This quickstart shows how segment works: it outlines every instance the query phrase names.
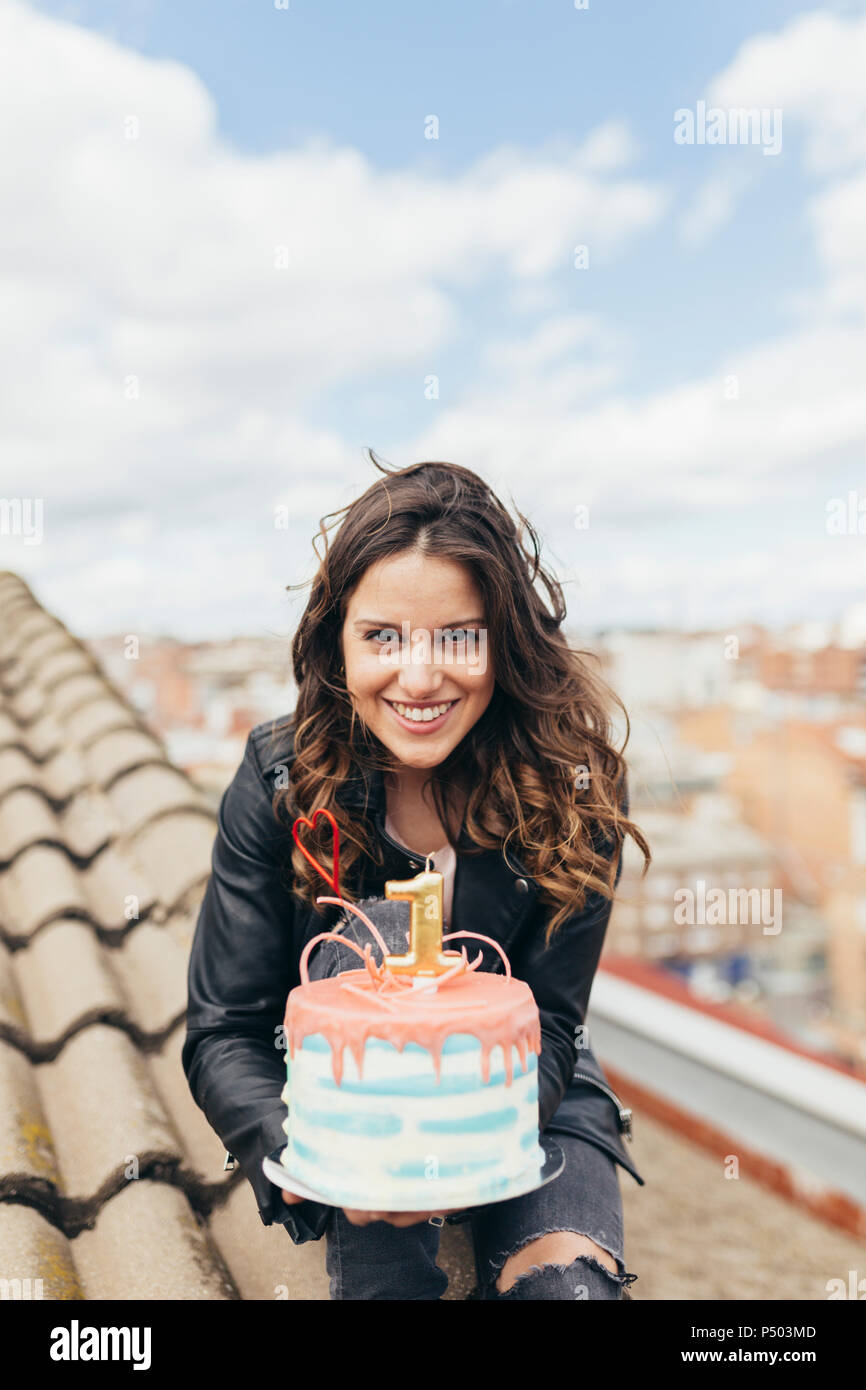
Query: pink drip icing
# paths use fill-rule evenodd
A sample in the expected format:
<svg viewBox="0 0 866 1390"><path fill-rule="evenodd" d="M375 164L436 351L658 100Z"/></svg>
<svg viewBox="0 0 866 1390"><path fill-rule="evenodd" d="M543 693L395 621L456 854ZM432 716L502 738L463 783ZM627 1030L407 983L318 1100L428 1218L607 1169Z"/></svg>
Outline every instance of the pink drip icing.
<svg viewBox="0 0 866 1390"><path fill-rule="evenodd" d="M300 962L301 985L290 991L284 1024L292 1059L297 1045L310 1033L323 1032L331 1045L333 1079L338 1086L342 1083L344 1048L349 1045L361 1078L367 1037L375 1036L391 1042L401 1053L409 1040L425 1047L432 1055L437 1085L441 1079L441 1054L445 1039L453 1030L454 1014L484 1010L484 1021L477 1018L460 1030L476 1035L482 1046L481 1066L483 1083L490 1084L490 1053L497 1044L503 1051L507 1086L513 1082L512 1046L516 1044L524 1073L529 1051L541 1052L540 1019L529 985L512 978L509 959L497 941L480 933L461 931L442 936L443 942L458 937L474 938L493 946L505 963L505 977L478 971L483 953L469 963L465 946L455 953L455 965L434 978L436 989L414 989L412 976L391 971L383 962L388 950L375 926L361 910L341 898L321 898L317 901L338 903L365 922L383 951L382 965L373 961L369 942L363 949L340 935L341 929L319 933L306 944ZM310 984L307 963L309 954L315 944L326 939L341 940L363 959L363 969L347 971Z"/></svg>
<svg viewBox="0 0 866 1390"><path fill-rule="evenodd" d="M336 1085L342 1084L344 1047L350 1046L359 1076L363 1076L364 1052L368 1036L390 1041L401 1053L407 1041L418 1043L431 1053L437 1084L441 1079L441 1054L445 1039L454 1031L455 1020L460 1019L460 1031L472 1033L482 1043L481 1067L484 1084L489 1084L491 1050L498 1045L503 1051L507 1085L512 1084L514 1073L511 1046L516 1045L524 1073L529 1051L541 1053L540 1021L531 990L524 982L484 972L466 971L454 978L448 997L411 995L411 986L396 991L405 1007L396 1008L397 998L386 997L373 984L365 968L295 988L288 999L285 1027L291 1057L306 1035L321 1032L329 1039L332 1057L332 1072Z"/></svg>

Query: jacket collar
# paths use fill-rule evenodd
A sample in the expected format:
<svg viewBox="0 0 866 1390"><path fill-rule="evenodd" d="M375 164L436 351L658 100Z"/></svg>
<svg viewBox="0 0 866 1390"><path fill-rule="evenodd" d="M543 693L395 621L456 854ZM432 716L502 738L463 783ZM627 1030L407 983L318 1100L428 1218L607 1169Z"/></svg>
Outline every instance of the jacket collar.
<svg viewBox="0 0 866 1390"><path fill-rule="evenodd" d="M538 887L513 850L509 849L507 860L502 849L486 849L471 855L460 852L473 846L464 826L457 843L457 860L452 913L454 930L476 930L495 939L507 953L536 902ZM336 799L344 808L369 817L390 853L399 852L385 830L387 802L383 771L378 768L369 771L357 769L337 788ZM469 949L470 939L464 942Z"/></svg>

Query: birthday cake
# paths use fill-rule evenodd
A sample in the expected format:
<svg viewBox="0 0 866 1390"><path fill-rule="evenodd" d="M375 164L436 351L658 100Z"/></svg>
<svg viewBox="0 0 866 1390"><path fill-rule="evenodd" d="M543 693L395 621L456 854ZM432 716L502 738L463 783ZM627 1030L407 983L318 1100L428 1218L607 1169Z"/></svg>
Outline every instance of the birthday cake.
<svg viewBox="0 0 866 1390"><path fill-rule="evenodd" d="M343 1206L389 1210L429 1210L495 1199L544 1152L539 1147L537 1057L540 1047L538 1011L528 984L491 973L466 972L430 994L412 988L398 993L375 986L364 969L301 985L290 993L286 1017L287 1065L284 1166L321 1197Z"/></svg>
<svg viewBox="0 0 866 1390"><path fill-rule="evenodd" d="M438 1211L497 1200L537 1184L546 1156L539 1142L538 1061L541 1045L539 1012L529 985L512 977L509 963L497 943L477 932L450 933L450 937L476 937L497 949L505 962L505 975L479 971L482 955L470 962L466 948L443 950L441 930L441 875L427 871L414 880L386 883L386 896L408 899L412 905L406 955L390 955L373 922L350 903L343 905L362 919L383 950L377 962L368 943L363 950L335 932L325 932L308 942L301 959L301 983L289 993L284 1021L287 1075L282 1097L288 1108L283 1127L288 1138L279 1160L288 1173L326 1203L369 1210ZM307 961L311 948L329 938L342 941L361 957L362 965L329 978L309 980Z"/></svg>

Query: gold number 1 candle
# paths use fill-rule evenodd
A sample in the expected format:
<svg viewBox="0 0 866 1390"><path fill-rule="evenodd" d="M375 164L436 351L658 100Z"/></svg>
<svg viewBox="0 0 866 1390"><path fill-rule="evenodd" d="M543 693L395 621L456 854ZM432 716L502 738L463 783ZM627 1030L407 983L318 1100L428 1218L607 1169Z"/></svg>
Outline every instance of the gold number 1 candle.
<svg viewBox="0 0 866 1390"><path fill-rule="evenodd" d="M384 960L387 968L397 973L409 973L424 976L436 976L454 967L455 955L447 956L442 951L443 891L443 874L426 869L410 880L390 880L385 882L385 897L395 900L408 900L411 904L409 949L406 955L387 955Z"/></svg>

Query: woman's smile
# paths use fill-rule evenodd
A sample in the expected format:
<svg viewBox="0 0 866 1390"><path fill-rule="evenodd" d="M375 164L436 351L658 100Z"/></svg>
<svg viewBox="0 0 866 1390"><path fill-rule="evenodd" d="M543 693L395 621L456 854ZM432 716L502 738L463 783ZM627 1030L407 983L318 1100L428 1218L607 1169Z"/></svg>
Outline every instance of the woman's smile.
<svg viewBox="0 0 866 1390"><path fill-rule="evenodd" d="M404 768L431 769L443 762L483 715L495 690L492 663L474 659L480 643L482 652L487 653L484 602L471 570L462 564L415 549L388 556L369 566L348 601L342 631L346 685L358 714Z"/></svg>
<svg viewBox="0 0 866 1390"><path fill-rule="evenodd" d="M384 703L391 709L399 723L414 735L428 734L442 727L454 708L459 702L455 699L424 704L384 699Z"/></svg>

